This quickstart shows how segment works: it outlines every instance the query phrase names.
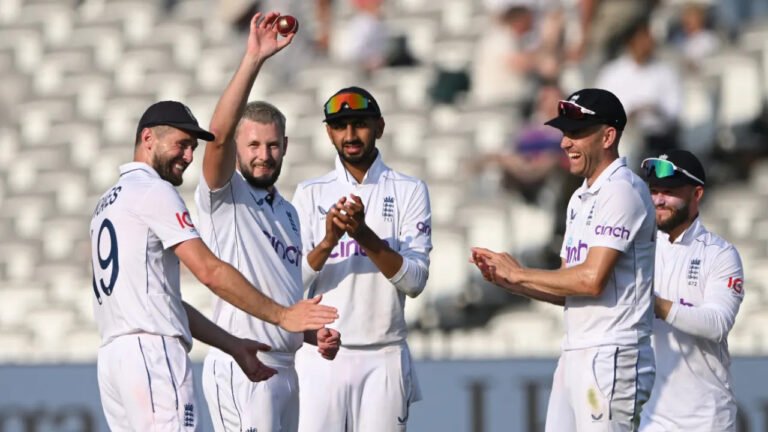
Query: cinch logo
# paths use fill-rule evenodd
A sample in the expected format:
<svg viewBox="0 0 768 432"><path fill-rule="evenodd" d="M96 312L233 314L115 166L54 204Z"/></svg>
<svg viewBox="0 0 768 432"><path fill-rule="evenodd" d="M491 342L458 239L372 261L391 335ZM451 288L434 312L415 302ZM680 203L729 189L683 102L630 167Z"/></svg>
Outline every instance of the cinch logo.
<svg viewBox="0 0 768 432"><path fill-rule="evenodd" d="M188 211L186 211L182 213L175 213L176 217L179 224L182 229L190 228L194 228L194 226L192 222L191 217Z"/></svg>
<svg viewBox="0 0 768 432"><path fill-rule="evenodd" d="M624 227L620 226L613 227L609 226L597 225L594 231L596 235L607 235L622 239L629 240L630 231Z"/></svg>
<svg viewBox="0 0 768 432"><path fill-rule="evenodd" d="M588 249L588 245L580 240L576 246L566 246L566 263L569 264L573 262L581 262L582 258L581 252Z"/></svg>
<svg viewBox="0 0 768 432"><path fill-rule="evenodd" d="M275 252L280 258L297 267L299 266L302 256L302 252L296 247L291 245L287 246L279 239L268 232L263 230L264 235L268 238Z"/></svg>
<svg viewBox="0 0 768 432"><path fill-rule="evenodd" d="M728 288L732 289L736 294L742 294L743 292L743 279L739 278L729 277L728 284Z"/></svg>
<svg viewBox="0 0 768 432"><path fill-rule="evenodd" d="M346 258L352 256L367 256L363 249L360 246L353 238L347 241L341 240L333 250L329 257L332 258L338 258L336 257Z"/></svg>

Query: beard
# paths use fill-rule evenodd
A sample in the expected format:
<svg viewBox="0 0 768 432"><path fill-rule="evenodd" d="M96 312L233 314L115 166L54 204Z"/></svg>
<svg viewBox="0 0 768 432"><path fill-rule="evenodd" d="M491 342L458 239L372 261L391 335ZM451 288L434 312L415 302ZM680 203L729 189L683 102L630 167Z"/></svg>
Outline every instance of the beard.
<svg viewBox="0 0 768 432"><path fill-rule="evenodd" d="M658 229L663 232L668 233L688 221L689 208L690 206L687 201L682 207L682 208L664 207L663 208L671 212L670 216L663 220L656 218Z"/></svg>
<svg viewBox="0 0 768 432"><path fill-rule="evenodd" d="M177 175L174 173L173 166L178 161L176 157L168 160L163 160L159 155L155 154L152 158L152 166L153 168L163 180L167 181L174 186L179 186L183 183L183 179L182 175ZM182 162L183 165L186 165Z"/></svg>
<svg viewBox="0 0 768 432"><path fill-rule="evenodd" d="M354 141L342 144L342 146L337 148L337 152L339 156L343 161L353 165L361 163L365 163L372 162L376 155L376 148L373 142L367 149L361 141ZM349 155L345 154L344 149L344 144L356 144L362 146L362 150L360 154L354 155Z"/></svg>
<svg viewBox="0 0 768 432"><path fill-rule="evenodd" d="M272 174L257 177L252 175L252 168L250 165L240 162L240 171L246 181L253 187L261 189L266 189L273 186L278 179L281 172L282 162L276 163Z"/></svg>

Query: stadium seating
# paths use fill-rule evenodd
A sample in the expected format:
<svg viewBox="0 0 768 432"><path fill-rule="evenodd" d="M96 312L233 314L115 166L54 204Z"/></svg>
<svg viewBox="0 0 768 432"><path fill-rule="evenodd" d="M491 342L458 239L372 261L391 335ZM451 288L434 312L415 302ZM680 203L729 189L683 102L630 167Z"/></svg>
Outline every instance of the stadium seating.
<svg viewBox="0 0 768 432"><path fill-rule="evenodd" d="M243 38L214 17L216 0L179 0L169 12L151 0L2 0L0 8L0 188L0 362L92 361L99 343L92 317L88 230L89 216L98 197L117 177L119 165L130 160L137 118L149 104L162 99L184 100L203 124L208 124L219 95L239 62ZM503 195L494 176L476 178L467 167L471 158L502 149L508 138L523 122L518 105L486 105L460 98L456 105L433 106L428 92L437 67L466 67L488 16L480 0L399 0L386 3L386 21L393 33L405 35L419 65L405 68L384 68L367 75L351 66L327 59L313 59L286 84L279 69L268 65L258 79L251 96L272 101L287 114L290 146L278 188L289 198L300 181L332 170L334 154L321 121L322 102L338 88L357 84L371 89L383 108L388 127L379 147L389 165L427 181L432 199L434 246L431 275L424 295L407 303L406 316L413 329L410 341L417 358L496 358L514 356L550 356L557 353L562 332L560 308L516 302L504 294L494 297L483 327L463 322L485 299L476 285L476 272L467 262L471 245L519 253L545 245L551 239L552 213ZM706 63L702 76L685 81L685 103L682 120L684 143L693 150L704 149L726 130L739 135L762 112L768 91L768 45L759 29L745 35L741 46L733 46ZM768 164L755 164L749 183L725 185L709 191L703 215L708 226L739 246L746 267L747 297L729 342L735 354L768 353L765 308L768 304L768 218L764 205L768 181ZM188 273L183 274L184 298L209 313L212 295ZM194 214L193 193L201 168L199 150L180 190ZM569 90L590 83L576 68L567 68L562 81ZM347 2L337 2L339 17L350 16ZM197 343L192 356L200 358L205 348Z"/></svg>

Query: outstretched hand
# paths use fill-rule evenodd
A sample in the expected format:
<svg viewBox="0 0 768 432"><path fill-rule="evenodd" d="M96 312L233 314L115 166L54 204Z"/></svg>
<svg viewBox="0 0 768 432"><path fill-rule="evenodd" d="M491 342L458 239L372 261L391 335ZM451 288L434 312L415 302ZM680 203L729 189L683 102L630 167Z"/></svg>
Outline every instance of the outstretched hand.
<svg viewBox="0 0 768 432"><path fill-rule="evenodd" d="M289 332L302 332L306 330L317 330L335 321L338 317L337 309L333 307L321 305L319 304L323 296L316 296L314 298L303 300L286 309L278 325Z"/></svg>
<svg viewBox="0 0 768 432"><path fill-rule="evenodd" d="M258 359L257 354L260 351L270 351L271 347L265 344L253 340L245 339L241 339L231 353L232 356L238 364L244 373L251 381L256 382L267 380L277 373L276 370L265 365Z"/></svg>
<svg viewBox="0 0 768 432"><path fill-rule="evenodd" d="M255 14L251 20L247 48L248 54L262 60L270 57L292 42L295 35L294 32L283 38L278 39L277 21L280 16L278 12L273 11L264 15L260 12Z"/></svg>

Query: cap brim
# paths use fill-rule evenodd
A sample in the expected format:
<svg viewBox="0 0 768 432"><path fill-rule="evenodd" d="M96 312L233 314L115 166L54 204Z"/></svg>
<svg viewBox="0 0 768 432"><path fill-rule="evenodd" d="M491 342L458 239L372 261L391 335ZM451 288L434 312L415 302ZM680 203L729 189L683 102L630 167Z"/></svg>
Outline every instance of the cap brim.
<svg viewBox="0 0 768 432"><path fill-rule="evenodd" d="M205 141L210 142L215 140L215 136L210 132L203 129L193 124L170 124L168 125L190 133L197 138Z"/></svg>
<svg viewBox="0 0 768 432"><path fill-rule="evenodd" d="M344 110L337 113L330 115L326 115L324 122L328 123L329 122L341 119L350 118L380 118L381 114L373 112L360 110Z"/></svg>
<svg viewBox="0 0 768 432"><path fill-rule="evenodd" d="M586 117L580 120L576 120L561 116L559 116L544 123L549 126L550 126L565 132L571 132L587 128L595 125L604 124L601 120L594 117Z"/></svg>

